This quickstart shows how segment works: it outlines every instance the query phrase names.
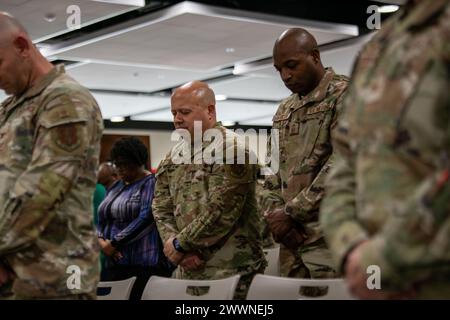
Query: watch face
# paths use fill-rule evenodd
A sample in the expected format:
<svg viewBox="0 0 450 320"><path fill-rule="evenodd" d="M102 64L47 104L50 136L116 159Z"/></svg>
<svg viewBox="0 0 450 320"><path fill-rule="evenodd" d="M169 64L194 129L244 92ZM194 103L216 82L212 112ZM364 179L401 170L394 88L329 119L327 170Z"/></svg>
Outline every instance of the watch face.
<svg viewBox="0 0 450 320"><path fill-rule="evenodd" d="M178 251L184 253L184 251L181 246L178 240L176 238L173 240L174 248Z"/></svg>

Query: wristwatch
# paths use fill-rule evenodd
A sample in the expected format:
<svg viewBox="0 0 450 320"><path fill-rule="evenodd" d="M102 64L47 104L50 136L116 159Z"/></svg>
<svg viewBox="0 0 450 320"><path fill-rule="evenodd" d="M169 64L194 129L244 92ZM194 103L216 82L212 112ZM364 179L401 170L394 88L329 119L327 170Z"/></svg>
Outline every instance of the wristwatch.
<svg viewBox="0 0 450 320"><path fill-rule="evenodd" d="M289 207L289 203L287 203L284 208L284 213L289 216L292 216L294 210L293 209L290 205Z"/></svg>
<svg viewBox="0 0 450 320"><path fill-rule="evenodd" d="M183 253L187 253L186 252L181 246L177 238L174 238L173 241L173 245L176 251Z"/></svg>

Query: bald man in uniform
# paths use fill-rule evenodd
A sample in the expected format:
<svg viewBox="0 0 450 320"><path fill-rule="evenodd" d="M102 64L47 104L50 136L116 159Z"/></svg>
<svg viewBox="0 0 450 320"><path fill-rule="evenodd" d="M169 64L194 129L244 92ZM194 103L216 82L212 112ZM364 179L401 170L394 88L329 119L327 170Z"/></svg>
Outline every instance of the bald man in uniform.
<svg viewBox="0 0 450 320"><path fill-rule="evenodd" d="M97 241L92 222L92 196L94 192L103 124L99 107L89 92L65 74L63 65L55 67L45 59L34 45L26 31L14 17L0 11L0 88L10 96L0 107L0 298L13 299L94 299L99 274Z"/></svg>
<svg viewBox="0 0 450 320"><path fill-rule="evenodd" d="M281 252L281 271L283 276L303 278L320 278L336 276L330 254L326 246L318 219L319 206L324 193L324 179L331 164L332 147L330 137L339 115L342 96L347 86L348 79L344 76L335 74L332 68L324 68L321 61L318 46L313 36L304 29L295 28L284 31L276 41L273 50L274 65L287 88L292 91L292 95L282 101L273 119L273 129L279 130L279 172L267 177L265 184L266 194L263 204L266 218L275 240L283 244Z"/></svg>
<svg viewBox="0 0 450 320"><path fill-rule="evenodd" d="M235 299L244 299L251 281L256 273L264 271L266 263L262 249L261 229L261 218L257 210L255 192L257 165L249 162L249 150L236 142L236 135L222 126L216 119L215 94L204 82L192 81L175 90L171 98L171 109L176 129L184 129L189 139L176 146L159 165L156 176L157 181L153 203L153 212L159 232L165 244L164 251L169 260L178 266L177 277L183 279L219 279L238 274L241 276L235 295ZM201 153L215 145L220 149L224 148L223 158L216 158L212 161L206 161ZM181 164L174 159L180 149L191 146L191 140L194 145L193 152L189 152L187 163ZM215 132L219 137L213 141L201 141L201 134ZM194 135L194 121L200 121L200 137ZM242 151L247 161L238 163L237 155ZM195 143L201 143L199 155L195 147ZM231 157L227 158L231 149L236 151ZM195 161L198 156L202 156L200 161ZM198 290L192 294L202 294Z"/></svg>
<svg viewBox="0 0 450 320"><path fill-rule="evenodd" d="M107 190L109 190L112 186L118 179L118 176L116 168L111 162L104 162L100 164L99 169L97 175L97 179L98 183L102 184L106 189Z"/></svg>

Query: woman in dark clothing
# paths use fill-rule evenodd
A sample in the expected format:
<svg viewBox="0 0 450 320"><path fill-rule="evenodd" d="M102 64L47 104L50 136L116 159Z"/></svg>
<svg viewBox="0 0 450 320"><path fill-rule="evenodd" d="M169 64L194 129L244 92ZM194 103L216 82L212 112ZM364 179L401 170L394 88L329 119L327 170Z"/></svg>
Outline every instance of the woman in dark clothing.
<svg viewBox="0 0 450 320"><path fill-rule="evenodd" d="M121 139L115 143L111 151L111 159L117 168L120 179L109 189L106 197L100 205L98 210L99 222L99 243L106 258L105 268L101 276L101 281L116 281L126 279L135 276L137 277L130 296L130 300L139 300L141 296L146 283L151 275L165 276L170 277L173 269L172 265L167 261L163 253L163 246L154 221L151 208L155 183L155 177L144 168L148 158L147 147L137 138L130 137Z"/></svg>

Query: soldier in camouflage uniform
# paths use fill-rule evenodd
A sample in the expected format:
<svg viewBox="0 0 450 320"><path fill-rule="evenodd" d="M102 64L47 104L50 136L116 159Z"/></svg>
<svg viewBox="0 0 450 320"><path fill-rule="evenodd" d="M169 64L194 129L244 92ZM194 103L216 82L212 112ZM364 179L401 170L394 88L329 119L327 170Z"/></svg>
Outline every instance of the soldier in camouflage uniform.
<svg viewBox="0 0 450 320"><path fill-rule="evenodd" d="M340 102L347 85L347 77L335 74L331 68L324 68L320 59L320 55L315 38L304 29L294 28L285 31L275 43L273 55L275 68L278 70L283 81L293 94L281 103L273 119L273 129L279 130L279 172L266 178L265 188L269 191L264 201L265 215L275 240L282 243L280 262L282 276L304 278L315 278L334 277L335 273L332 264L331 256L326 246L318 219L319 206L324 193L324 179L330 167L332 150L329 134L336 124L340 109Z"/></svg>
<svg viewBox="0 0 450 320"><path fill-rule="evenodd" d="M0 88L11 96L0 106L0 297L11 299L81 299L94 298L99 274L97 241L92 222L92 196L94 191L103 123L98 106L88 91L65 74L62 66L54 67L38 51L21 25L12 17L0 11Z"/></svg>
<svg viewBox="0 0 450 320"><path fill-rule="evenodd" d="M195 81L178 88L172 95L172 110L176 129L185 129L189 132L188 136L194 138L194 121L201 121L202 127L200 134L211 128L215 128L222 138L222 142L214 141L219 144L219 148L224 148L223 157L209 163L202 158L196 164L194 160L214 142L203 141L200 145L201 149L188 154L189 163L183 164L174 161L174 155L178 154L178 147L191 142L185 141L175 147L159 165L156 176L157 180L153 205L153 213L161 236L165 245L164 252L173 263L180 266L177 270L177 278L188 279L218 279L240 274L241 278L237 288L235 298L244 299L253 276L258 272L263 272L266 264L262 249L261 230L261 217L256 209L255 188L257 165L248 162L249 151L236 142L236 135L216 122L214 92L204 83ZM244 150L246 160L241 164L237 163L236 155ZM233 150L237 152L227 158ZM192 292L197 295L202 292Z"/></svg>
<svg viewBox="0 0 450 320"><path fill-rule="evenodd" d="M327 182L327 195L321 208L320 220L338 268L343 271L353 293L360 298L450 298L450 185L449 181L450 149L450 1L446 0L409 1L400 12L385 22L382 28L363 49L355 66L350 86L343 103L345 112L333 137L333 143L337 150L336 162ZM381 290L369 290L366 283L369 271L368 266L379 266L381 278Z"/></svg>

